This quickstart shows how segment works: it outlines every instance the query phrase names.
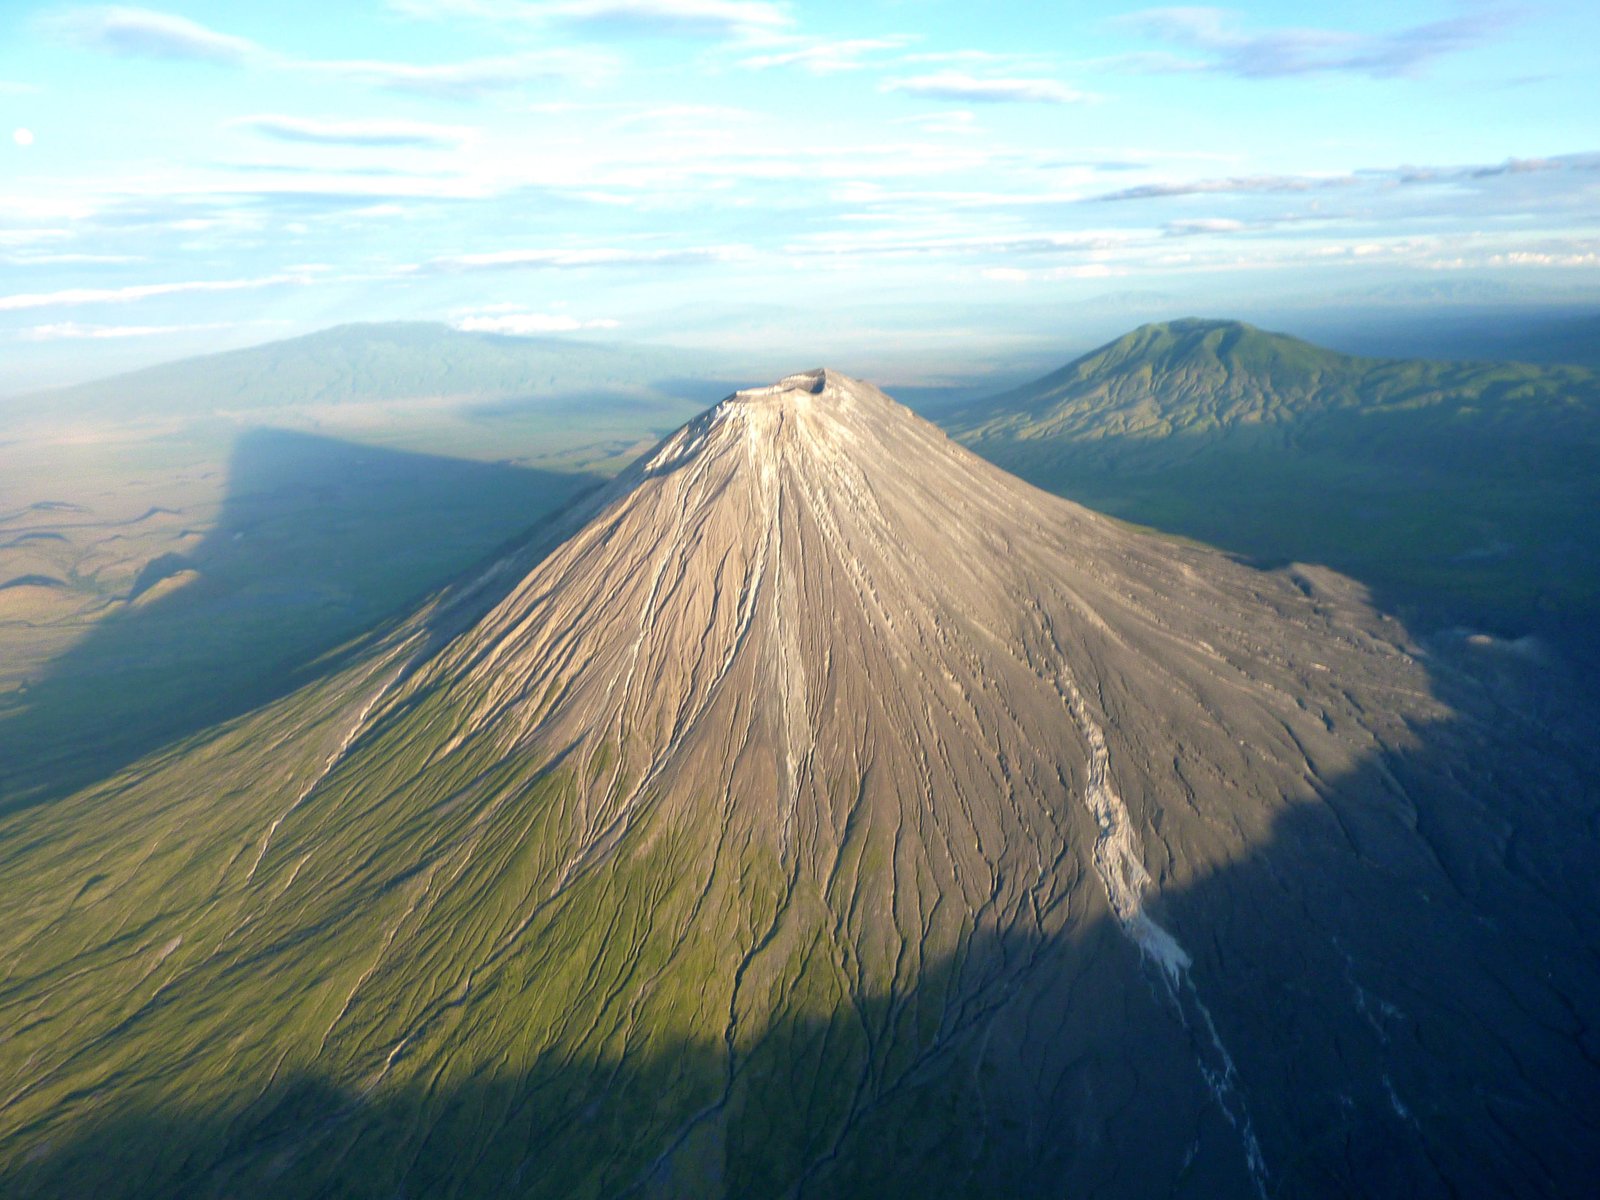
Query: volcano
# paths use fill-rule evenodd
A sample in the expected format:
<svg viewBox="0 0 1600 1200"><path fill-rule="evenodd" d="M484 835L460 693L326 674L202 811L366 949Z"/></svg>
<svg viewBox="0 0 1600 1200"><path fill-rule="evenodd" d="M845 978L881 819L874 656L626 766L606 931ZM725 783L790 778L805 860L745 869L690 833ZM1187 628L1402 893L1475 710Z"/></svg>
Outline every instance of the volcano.
<svg viewBox="0 0 1600 1200"><path fill-rule="evenodd" d="M316 682L260 711L162 751L86 791L9 816L0 828L0 1191L16 1196L1174 1196L1574 1194L1600 1173L1600 911L1590 751L1538 708L1537 663L1510 647L1417 644L1349 581L1313 566L1264 573L1050 497L973 455L866 383L818 370L733 395L691 422L547 531L405 621L345 650Z"/></svg>

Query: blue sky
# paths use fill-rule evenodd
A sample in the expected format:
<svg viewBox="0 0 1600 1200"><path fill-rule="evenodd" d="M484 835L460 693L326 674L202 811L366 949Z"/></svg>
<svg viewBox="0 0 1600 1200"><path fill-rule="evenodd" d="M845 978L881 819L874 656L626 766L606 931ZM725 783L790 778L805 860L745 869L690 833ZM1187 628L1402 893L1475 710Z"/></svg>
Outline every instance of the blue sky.
<svg viewBox="0 0 1600 1200"><path fill-rule="evenodd" d="M429 319L509 333L549 332L719 347L807 365L825 360L868 371L979 367L1071 338L1073 325L1167 310L1220 315L1386 294L1496 294L1532 301L1600 292L1600 5L1584 0L1525 5L1434 0L1326 5L1314 19L1294 4L1169 8L1019 2L991 8L941 0L774 3L763 0L338 0L99 6L7 2L0 72L0 392L356 320Z"/></svg>

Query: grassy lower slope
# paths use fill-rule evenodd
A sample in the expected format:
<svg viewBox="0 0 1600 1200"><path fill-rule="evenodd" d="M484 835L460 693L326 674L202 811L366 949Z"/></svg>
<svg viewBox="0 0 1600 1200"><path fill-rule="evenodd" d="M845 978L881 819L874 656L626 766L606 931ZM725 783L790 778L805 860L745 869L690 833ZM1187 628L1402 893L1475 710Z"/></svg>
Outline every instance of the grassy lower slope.
<svg viewBox="0 0 1600 1200"><path fill-rule="evenodd" d="M688 426L610 490L581 501L518 552L327 662L296 690L106 768L79 789L0 813L0 1196L25 1200L269 1197L893 1197L1519 1194L1530 1177L1574 1195L1594 1176L1596 925L1592 771L1549 723L1466 685L1446 703L1402 630L1361 608L1338 580L1262 576L1058 503L992 469L863 386L819 373L754 393ZM440 471L441 491L468 490L459 468L399 460L389 472ZM268 542L265 518L238 543Z"/></svg>
<svg viewBox="0 0 1600 1200"><path fill-rule="evenodd" d="M276 1195L280 1197L782 1195L810 1163L857 1171L879 1164L883 1143L831 1165L872 1096L899 1115L890 1186L819 1185L819 1194L1019 1194L1026 1169L970 1135L986 1118L964 1088L977 1065L964 1054L933 1058L940 1043L970 1046L990 1010L945 1000L961 970L989 974L1035 947L1004 947L931 894L927 913L900 914L903 936L968 942L960 960L931 963L907 996L904 942L858 938L850 897L881 884L897 846L861 821L829 883L840 899L792 881L763 837L715 803L650 801L624 848L601 867L567 878L568 855L581 836L585 785L638 773L637 748L610 744L586 761L558 762L478 736L441 751L444 734L469 724L457 697L441 687L401 684L415 646L404 632L334 675L240 721L179 743L77 795L0 819L0 939L0 1111L0 1192L23 1198ZM1083 989L1075 1048L1101 1030L1095 1014L1154 1004L1136 979L1130 995ZM361 722L387 688L406 696L370 726ZM1115 956L1114 933L1100 929L1095 951ZM755 812L779 803L766 793L743 799Z"/></svg>
<svg viewBox="0 0 1600 1200"><path fill-rule="evenodd" d="M1535 627L1573 632L1600 610L1600 375L1585 368L1356 358L1235 322L1188 320L1144 327L1036 382L968 409L946 424L970 447L1038 485L1125 519L1200 539L1266 563L1302 560L1325 562L1374 586L1380 602L1434 619L1484 624L1515 633Z"/></svg>

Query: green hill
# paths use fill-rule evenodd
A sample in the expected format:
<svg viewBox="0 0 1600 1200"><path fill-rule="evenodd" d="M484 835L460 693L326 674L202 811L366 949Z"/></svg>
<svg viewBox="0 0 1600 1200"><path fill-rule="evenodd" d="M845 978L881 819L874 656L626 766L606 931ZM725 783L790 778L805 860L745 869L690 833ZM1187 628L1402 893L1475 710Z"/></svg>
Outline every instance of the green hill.
<svg viewBox="0 0 1600 1200"><path fill-rule="evenodd" d="M1481 624L1516 634L1534 628L1580 639L1600 605L1600 472L1600 375L1583 367L1372 359L1349 356L1233 321L1184 320L1145 326L1031 384L970 407L946 423L965 444L1036 484L1122 518L1209 542L1262 562L1318 561L1354 575L1375 589L1379 603L1435 621Z"/></svg>

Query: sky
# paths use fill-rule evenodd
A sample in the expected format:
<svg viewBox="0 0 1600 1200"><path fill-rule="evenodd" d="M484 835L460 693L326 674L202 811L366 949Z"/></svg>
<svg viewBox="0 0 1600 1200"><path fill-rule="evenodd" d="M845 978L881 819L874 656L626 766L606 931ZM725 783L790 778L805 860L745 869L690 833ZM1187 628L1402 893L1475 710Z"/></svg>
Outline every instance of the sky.
<svg viewBox="0 0 1600 1200"><path fill-rule="evenodd" d="M101 6L2 0L0 45L0 392L65 382L195 352L273 340L352 320L434 320L505 335L553 334L706 347L867 370L980 368L1073 339L1074 330L1157 313L1261 317L1299 305L1600 298L1600 3L1390 0L1319 7L1266 2L1226 8L911 0L290 0Z"/></svg>

